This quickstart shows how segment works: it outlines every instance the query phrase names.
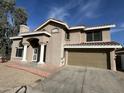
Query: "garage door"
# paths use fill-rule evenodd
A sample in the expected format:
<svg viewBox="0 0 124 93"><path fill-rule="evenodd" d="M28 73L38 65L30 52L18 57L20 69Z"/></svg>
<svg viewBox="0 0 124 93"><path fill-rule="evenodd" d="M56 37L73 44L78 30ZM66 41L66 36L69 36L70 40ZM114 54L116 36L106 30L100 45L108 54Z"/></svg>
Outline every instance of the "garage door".
<svg viewBox="0 0 124 93"><path fill-rule="evenodd" d="M83 66L95 67L102 68L107 68L107 53L103 52L85 52L81 51L83 52L79 51L69 51L68 54L68 65L72 65Z"/></svg>

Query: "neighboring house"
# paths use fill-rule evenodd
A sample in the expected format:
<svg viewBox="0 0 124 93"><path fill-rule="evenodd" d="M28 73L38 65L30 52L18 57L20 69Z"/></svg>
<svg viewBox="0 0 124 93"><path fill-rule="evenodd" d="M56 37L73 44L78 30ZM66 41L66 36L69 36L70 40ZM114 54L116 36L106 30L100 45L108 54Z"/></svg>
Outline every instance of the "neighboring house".
<svg viewBox="0 0 124 93"><path fill-rule="evenodd" d="M117 69L121 71L124 71L124 48L120 49L117 49L116 52L116 59Z"/></svg>
<svg viewBox="0 0 124 93"><path fill-rule="evenodd" d="M93 27L80 26L70 27L64 22L57 20L53 19L49 19L44 23L32 32L30 32L28 27L23 25L20 26L20 33L19 35L15 37L10 37L13 41L12 48L11 60L14 61L30 62L34 62L40 64L45 64L43 63L49 64L68 65L84 66L88 66L102 68L116 70L115 55L115 49L123 47L120 44L115 42L111 41L110 32L110 28L115 27L115 25L108 25Z"/></svg>

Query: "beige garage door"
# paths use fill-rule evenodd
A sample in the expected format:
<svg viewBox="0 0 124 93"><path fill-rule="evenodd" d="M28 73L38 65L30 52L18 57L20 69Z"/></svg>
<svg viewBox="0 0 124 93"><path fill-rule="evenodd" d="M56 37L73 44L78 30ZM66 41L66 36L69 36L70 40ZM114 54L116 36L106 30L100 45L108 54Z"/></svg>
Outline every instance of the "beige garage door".
<svg viewBox="0 0 124 93"><path fill-rule="evenodd" d="M76 51L72 52L74 51L69 51L68 54L68 65L72 65L83 66L95 67L102 68L107 68L107 53L102 52L104 53L98 52L74 52Z"/></svg>

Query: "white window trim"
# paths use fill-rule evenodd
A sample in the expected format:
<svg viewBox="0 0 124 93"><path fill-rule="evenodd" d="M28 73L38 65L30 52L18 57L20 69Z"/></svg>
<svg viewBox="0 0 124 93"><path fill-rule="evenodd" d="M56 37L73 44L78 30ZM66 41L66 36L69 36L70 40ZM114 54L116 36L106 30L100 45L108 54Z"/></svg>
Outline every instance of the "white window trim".
<svg viewBox="0 0 124 93"><path fill-rule="evenodd" d="M38 52L38 48L33 48L32 58L32 62L36 62L38 60L33 60L34 53L34 49L37 49ZM37 56L38 58L38 53Z"/></svg>
<svg viewBox="0 0 124 93"><path fill-rule="evenodd" d="M19 49L23 49L23 47L16 47L16 50L18 48ZM23 58L21 57L17 57L15 54L15 58ZM17 53L17 50L16 51ZM23 52L22 53L23 55Z"/></svg>

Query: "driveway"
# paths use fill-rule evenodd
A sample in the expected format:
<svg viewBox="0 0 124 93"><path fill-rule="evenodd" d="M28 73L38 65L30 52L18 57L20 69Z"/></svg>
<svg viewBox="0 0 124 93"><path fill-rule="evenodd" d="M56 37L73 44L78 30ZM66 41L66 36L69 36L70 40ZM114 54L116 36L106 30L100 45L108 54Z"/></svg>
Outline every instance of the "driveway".
<svg viewBox="0 0 124 93"><path fill-rule="evenodd" d="M90 68L84 67L86 68L80 67L72 67L68 66L70 67L65 67L61 70L52 76L42 81L41 81L34 87L27 86L26 92L17 92L20 93L124 93L124 73L119 72L115 72L107 70L102 69ZM24 89L24 87L22 91L26 90ZM12 92L7 92L10 93ZM14 91L13 93L15 93Z"/></svg>

